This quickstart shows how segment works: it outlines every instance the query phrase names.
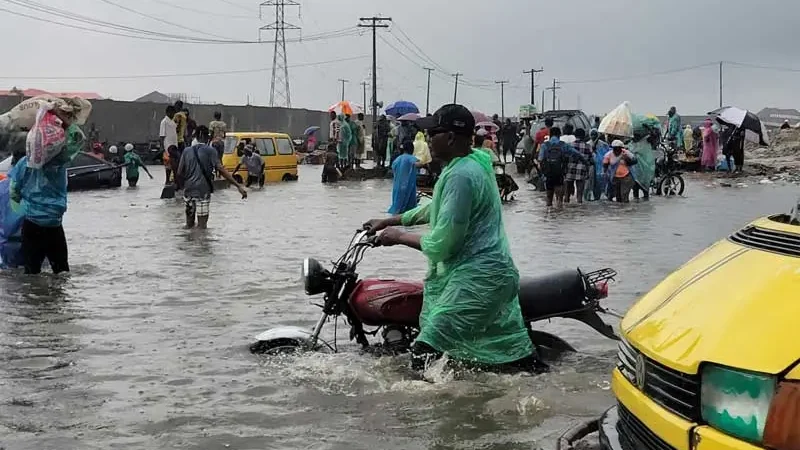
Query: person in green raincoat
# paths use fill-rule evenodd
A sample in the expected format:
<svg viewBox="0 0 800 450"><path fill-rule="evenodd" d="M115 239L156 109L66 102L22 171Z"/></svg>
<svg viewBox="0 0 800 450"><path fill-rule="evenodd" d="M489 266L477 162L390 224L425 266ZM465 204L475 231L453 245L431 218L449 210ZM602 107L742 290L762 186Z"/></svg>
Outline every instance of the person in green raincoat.
<svg viewBox="0 0 800 450"><path fill-rule="evenodd" d="M675 105L668 110L668 122L667 139L674 142L675 148L679 150L683 149L683 134L680 115L677 114Z"/></svg>
<svg viewBox="0 0 800 450"><path fill-rule="evenodd" d="M443 105L433 116L419 119L416 123L431 136L431 155L445 166L435 187L432 201L398 216L368 221L364 226L374 232L382 231L376 242L384 246L403 245L420 250L428 259L429 265L424 287L424 299L419 321L420 332L412 348L412 367L421 370L433 359L446 355L453 360L482 367L537 371L541 366L524 323L518 298L519 274L511 256L503 223L501 205L490 155L472 149L472 135L475 123L471 112L460 104ZM422 236L391 227L426 224L430 224L430 231Z"/></svg>
<svg viewBox="0 0 800 450"><path fill-rule="evenodd" d="M337 151L339 163L339 168L341 169L346 167L349 156L349 150L353 137L352 130L350 126L350 117L339 114L338 118L341 124L340 133L340 139L337 146Z"/></svg>
<svg viewBox="0 0 800 450"><path fill-rule="evenodd" d="M352 168L354 165L358 157L359 149L359 136L361 133L361 126L359 122L348 115L346 118L351 131L351 138L349 150L349 154L348 167Z"/></svg>

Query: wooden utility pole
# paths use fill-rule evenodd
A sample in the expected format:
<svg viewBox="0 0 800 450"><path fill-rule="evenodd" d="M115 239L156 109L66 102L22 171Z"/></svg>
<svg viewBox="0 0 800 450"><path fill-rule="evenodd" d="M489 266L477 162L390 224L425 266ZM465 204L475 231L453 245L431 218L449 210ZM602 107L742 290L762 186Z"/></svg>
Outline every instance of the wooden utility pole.
<svg viewBox="0 0 800 450"><path fill-rule="evenodd" d="M723 61L720 61L719 64L719 107L722 108L723 106Z"/></svg>
<svg viewBox="0 0 800 450"><path fill-rule="evenodd" d="M430 104L430 91L431 73L436 69L426 67L423 69L427 71L427 83L426 104L426 115L431 113L430 112L429 108Z"/></svg>
<svg viewBox="0 0 800 450"><path fill-rule="evenodd" d="M558 85L557 79L554 78L552 87L549 87L546 89L552 91L552 110L556 110L556 91L562 88Z"/></svg>
<svg viewBox="0 0 800 450"><path fill-rule="evenodd" d="M365 81L363 81L360 83L363 89L363 103L365 110L367 106L367 87L368 83Z"/></svg>
<svg viewBox="0 0 800 450"><path fill-rule="evenodd" d="M377 131L377 111L378 107L377 94L377 28L389 28L389 25L382 22L391 22L392 18L374 17L363 17L359 19L361 23L357 24L359 28L372 28L372 48L373 52L372 57L372 99L371 106L373 131L372 135L376 137ZM366 104L364 106L366 109Z"/></svg>
<svg viewBox="0 0 800 450"><path fill-rule="evenodd" d="M453 103L457 103L458 84L459 78L459 77L463 75L462 73L456 73L451 75L455 77L454 96L454 98Z"/></svg>
<svg viewBox="0 0 800 450"><path fill-rule="evenodd" d="M347 83L350 81L346 79L338 79L339 83L340 81L342 86L341 91L341 100L344 101L345 101L345 83Z"/></svg>
<svg viewBox="0 0 800 450"><path fill-rule="evenodd" d="M523 71L523 74L530 74L531 76L531 104L535 106L535 77L536 73L540 73L543 72L543 68L539 68L541 69L532 69L528 71ZM544 108L544 105L542 105L542 108Z"/></svg>
<svg viewBox="0 0 800 450"><path fill-rule="evenodd" d="M504 88L505 84L509 83L509 81L505 80L501 81L495 81L495 83L500 85L501 89L501 115L503 123L505 122L504 105Z"/></svg>

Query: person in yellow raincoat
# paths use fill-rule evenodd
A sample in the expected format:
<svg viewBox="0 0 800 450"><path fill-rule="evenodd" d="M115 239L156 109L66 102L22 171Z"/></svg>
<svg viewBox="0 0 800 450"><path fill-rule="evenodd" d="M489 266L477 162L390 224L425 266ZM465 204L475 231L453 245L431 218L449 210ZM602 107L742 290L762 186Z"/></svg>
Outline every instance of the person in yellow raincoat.
<svg viewBox="0 0 800 450"><path fill-rule="evenodd" d="M684 148L687 152L689 151L693 151L694 147L693 129L691 125L686 125L683 131L683 136Z"/></svg>
<svg viewBox="0 0 800 450"><path fill-rule="evenodd" d="M382 231L376 242L382 246L404 245L421 251L429 261L428 273L425 280L423 306L419 321L420 332L412 348L412 368L421 370L433 359L446 355L453 360L475 366L517 370L536 371L542 367L535 354L521 311L518 298L519 274L511 256L503 223L501 204L490 156L485 152L472 149L473 117L470 111L461 105L444 105L432 116L419 119L416 124L431 135L431 156L445 166L434 189L432 201L399 216L368 221L364 226L375 232ZM410 225L430 224L430 232L421 236L392 227L400 225Z"/></svg>
<svg viewBox="0 0 800 450"><path fill-rule="evenodd" d="M432 159L431 157L430 150L423 132L418 132L415 138L413 156L417 158L421 165L426 165L430 163Z"/></svg>

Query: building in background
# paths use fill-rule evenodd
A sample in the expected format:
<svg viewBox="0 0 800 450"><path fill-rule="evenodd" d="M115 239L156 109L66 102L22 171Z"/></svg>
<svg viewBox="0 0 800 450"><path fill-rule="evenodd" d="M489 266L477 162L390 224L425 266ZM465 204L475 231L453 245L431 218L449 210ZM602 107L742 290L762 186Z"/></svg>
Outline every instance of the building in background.
<svg viewBox="0 0 800 450"><path fill-rule="evenodd" d="M765 126L769 127L778 128L787 120L789 121L790 125L797 126L800 122L800 111L793 109L788 109L772 108L766 107L756 114Z"/></svg>
<svg viewBox="0 0 800 450"><path fill-rule="evenodd" d="M100 94L92 92L52 92L39 89L19 89L15 87L9 90L0 90L0 97L20 97L23 99L43 95L49 95L57 97L79 97L88 100L98 100L105 99Z"/></svg>

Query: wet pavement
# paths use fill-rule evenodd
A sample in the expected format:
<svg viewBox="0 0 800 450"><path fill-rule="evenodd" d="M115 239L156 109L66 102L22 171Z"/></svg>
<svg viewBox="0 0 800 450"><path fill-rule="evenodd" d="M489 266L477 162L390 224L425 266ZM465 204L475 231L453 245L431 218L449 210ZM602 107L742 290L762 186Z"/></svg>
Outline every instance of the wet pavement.
<svg viewBox="0 0 800 450"><path fill-rule="evenodd" d="M277 324L311 327L320 312L303 294L298 275L302 258L310 255L325 261L340 255L358 224L385 211L391 198L389 180L327 186L318 183L320 167L302 166L300 182L268 186L242 202L233 189L215 194L209 231L183 231L181 202L159 200L159 183L143 180L140 189L71 194L65 223L73 271L68 277L26 277L16 272L0 274L0 446L6 450L81 449L510 449L553 448L556 438L572 424L598 415L613 402L607 377L614 364L615 345L580 323L556 320L536 326L556 333L580 350L556 365L551 373L539 377L481 374L458 379L434 367L427 375L436 382L417 381L406 372L406 357L376 359L351 352L266 359L250 355L246 347L254 335ZM611 266L620 272L606 305L624 312L636 298L697 252L758 216L787 211L798 193L796 187L775 185L738 188L705 187L706 180L690 179L686 198L662 199L627 205L591 204L546 214L541 195L523 186L517 201L503 208L513 253L523 276L579 266L589 270ZM425 259L413 250L395 248L370 251L360 267L363 276L423 277ZM353 349L340 323L339 349Z"/></svg>

